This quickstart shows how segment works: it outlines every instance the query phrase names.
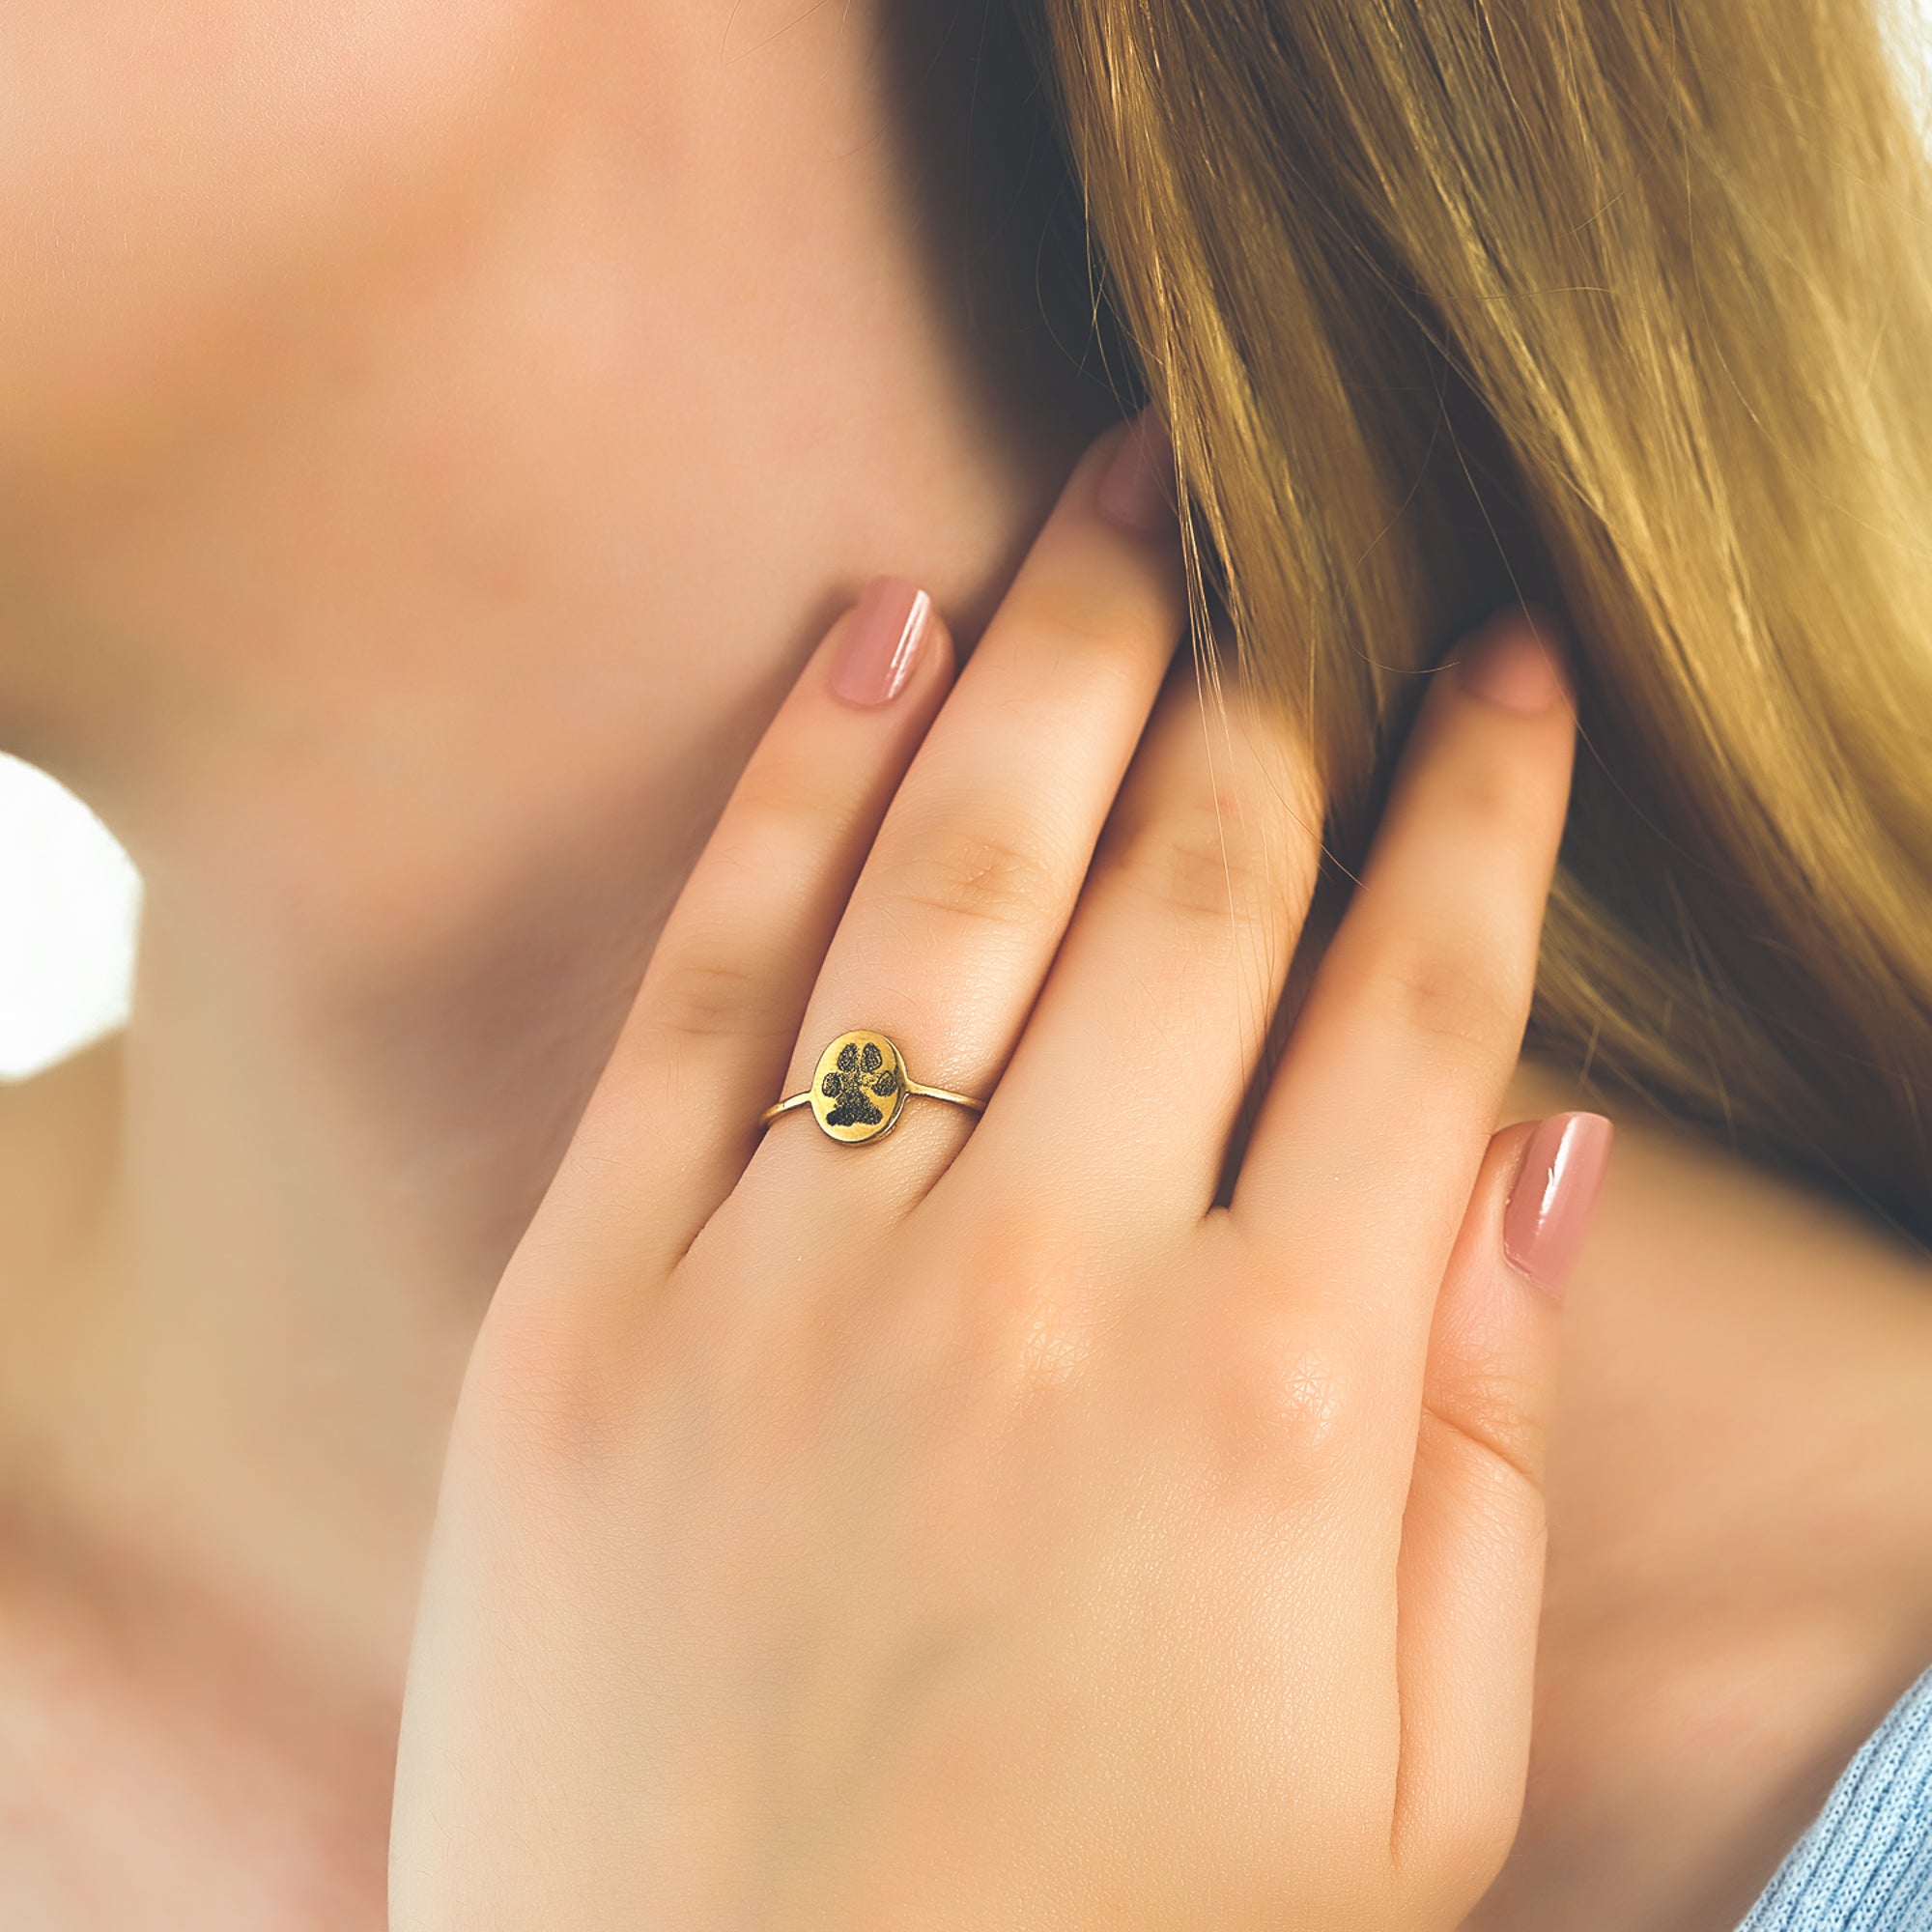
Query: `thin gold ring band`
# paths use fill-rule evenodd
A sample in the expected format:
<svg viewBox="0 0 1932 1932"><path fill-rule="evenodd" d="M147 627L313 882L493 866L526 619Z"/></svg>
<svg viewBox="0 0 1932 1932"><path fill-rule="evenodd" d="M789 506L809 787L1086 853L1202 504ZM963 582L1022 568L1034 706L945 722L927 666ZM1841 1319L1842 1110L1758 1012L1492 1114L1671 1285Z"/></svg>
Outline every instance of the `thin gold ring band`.
<svg viewBox="0 0 1932 1932"><path fill-rule="evenodd" d="M979 1113L984 1111L985 1100L919 1083L910 1076L899 1049L887 1036L872 1030L858 1030L839 1035L822 1051L809 1089L777 1101L758 1117L761 1129L787 1111L809 1106L822 1132L841 1144L856 1145L880 1138L893 1130L909 1097L930 1097Z"/></svg>

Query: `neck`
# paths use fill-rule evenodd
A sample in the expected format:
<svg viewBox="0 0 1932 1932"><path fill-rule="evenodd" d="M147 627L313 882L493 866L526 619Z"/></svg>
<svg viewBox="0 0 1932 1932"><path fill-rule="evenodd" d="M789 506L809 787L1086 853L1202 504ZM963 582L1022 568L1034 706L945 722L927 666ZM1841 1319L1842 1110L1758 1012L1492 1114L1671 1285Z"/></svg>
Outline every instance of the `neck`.
<svg viewBox="0 0 1932 1932"><path fill-rule="evenodd" d="M672 120L641 138L634 102L601 80L520 116L495 169L500 198L414 253L368 249L348 295L263 320L226 353L220 408L195 397L101 466L75 463L6 566L39 631L0 649L15 743L87 794L132 849L149 888L134 1016L119 1057L113 1146L98 1197L31 1315L37 1366L6 1390L20 1435L57 1449L78 1520L219 1576L241 1596L390 1672L399 1656L455 1381L494 1281L555 1166L670 903L755 736L821 630L879 569L915 576L969 642L1106 399L1059 363L1034 293L1035 239L1015 228L1009 266L974 257L976 337L960 338L957 251L942 245L943 168L907 172L906 112L943 148L949 113L895 84L905 55L843 10L817 10L718 85L714 19L652 48ZM959 60L925 68L966 95L983 76Z"/></svg>

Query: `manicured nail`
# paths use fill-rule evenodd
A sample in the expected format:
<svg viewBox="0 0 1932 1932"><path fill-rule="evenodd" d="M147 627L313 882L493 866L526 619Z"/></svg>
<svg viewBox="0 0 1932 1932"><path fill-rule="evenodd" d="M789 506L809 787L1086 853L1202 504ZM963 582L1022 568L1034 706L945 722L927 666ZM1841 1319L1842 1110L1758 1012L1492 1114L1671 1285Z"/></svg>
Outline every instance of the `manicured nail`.
<svg viewBox="0 0 1932 1932"><path fill-rule="evenodd" d="M1096 500L1101 513L1117 524L1141 535L1159 536L1176 529L1175 456L1171 440L1157 411L1150 407L1133 422L1099 485Z"/></svg>
<svg viewBox="0 0 1932 1932"><path fill-rule="evenodd" d="M1564 690L1560 644L1551 619L1534 619L1520 611L1493 619L1469 643L1458 662L1458 674L1464 690L1503 709L1521 714L1538 714L1556 704Z"/></svg>
<svg viewBox="0 0 1932 1932"><path fill-rule="evenodd" d="M880 707L895 698L908 682L929 631L932 606L927 594L906 580L882 575L871 581L855 609L832 670L832 686L837 695L850 704L867 708Z"/></svg>
<svg viewBox="0 0 1932 1932"><path fill-rule="evenodd" d="M1549 1118L1538 1126L1528 1145L1503 1216L1503 1246L1508 1260L1546 1292L1557 1298L1580 1247L1607 1168L1614 1133L1612 1122L1600 1115L1578 1112Z"/></svg>

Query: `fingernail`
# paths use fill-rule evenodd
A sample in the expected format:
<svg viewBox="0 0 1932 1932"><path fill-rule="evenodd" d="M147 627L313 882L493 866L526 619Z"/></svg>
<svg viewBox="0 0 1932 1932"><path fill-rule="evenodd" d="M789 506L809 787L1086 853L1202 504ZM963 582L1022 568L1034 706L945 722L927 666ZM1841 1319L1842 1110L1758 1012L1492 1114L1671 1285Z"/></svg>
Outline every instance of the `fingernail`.
<svg viewBox="0 0 1932 1932"><path fill-rule="evenodd" d="M1464 690L1510 712L1531 715L1547 711L1563 696L1562 651L1552 620L1533 618L1519 611L1495 619L1476 635L1458 661L1458 675Z"/></svg>
<svg viewBox="0 0 1932 1932"><path fill-rule="evenodd" d="M1504 1212L1503 1246L1510 1263L1557 1299L1582 1241L1608 1165L1614 1132L1612 1123L1605 1117L1579 1111L1544 1120L1530 1140Z"/></svg>
<svg viewBox="0 0 1932 1932"><path fill-rule="evenodd" d="M1096 497L1098 508L1108 519L1137 534L1160 536L1176 529L1175 457L1171 440L1157 411L1150 407L1133 422L1101 481Z"/></svg>
<svg viewBox="0 0 1932 1932"><path fill-rule="evenodd" d="M932 604L927 594L906 580L882 575L871 581L855 609L833 668L832 685L837 695L850 704L867 708L881 707L898 695L910 678L930 629Z"/></svg>

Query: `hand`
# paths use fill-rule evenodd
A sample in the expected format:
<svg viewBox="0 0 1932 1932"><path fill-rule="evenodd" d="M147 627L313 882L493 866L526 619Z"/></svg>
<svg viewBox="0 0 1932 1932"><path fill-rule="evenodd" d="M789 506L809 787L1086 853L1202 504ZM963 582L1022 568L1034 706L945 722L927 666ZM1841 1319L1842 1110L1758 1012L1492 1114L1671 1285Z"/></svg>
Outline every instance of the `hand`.
<svg viewBox="0 0 1932 1932"><path fill-rule="evenodd" d="M1492 1133L1522 1030L1572 759L1572 719L1550 653L1520 616L1502 621L1433 682L1362 884L1312 983L1223 1207L1216 1191L1317 869L1320 805L1293 736L1232 691L1226 726L1205 721L1188 664L1169 665L1185 618L1179 539L1153 498L1163 444L1150 429L1104 438L1079 469L957 684L936 617L893 692L876 636L841 622L774 721L665 929L618 1049L482 1329L455 1424L409 1683L391 1855L395 1932L624 1928L1450 1927L1487 1886L1513 1837L1523 1776L1543 1534L1540 1471L1556 1278L1601 1171L1606 1129L1591 1116ZM756 1135L765 1105L808 1087L824 1043L859 1027L890 1035L921 1081L991 1098L983 1116L922 1097L876 1142L838 1146L797 1110Z"/></svg>

